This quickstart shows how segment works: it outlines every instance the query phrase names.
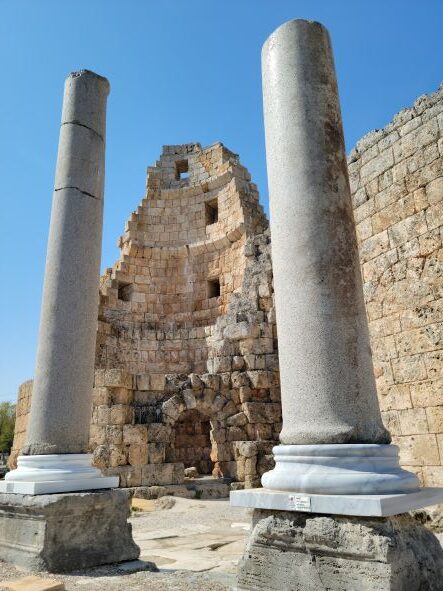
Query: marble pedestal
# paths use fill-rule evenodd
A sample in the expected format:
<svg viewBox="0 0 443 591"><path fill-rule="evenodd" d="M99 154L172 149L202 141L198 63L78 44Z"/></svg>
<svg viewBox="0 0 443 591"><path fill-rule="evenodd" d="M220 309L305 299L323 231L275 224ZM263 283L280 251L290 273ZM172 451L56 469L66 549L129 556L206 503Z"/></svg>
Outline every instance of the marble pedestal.
<svg viewBox="0 0 443 591"><path fill-rule="evenodd" d="M281 445L273 447L273 453L276 463L274 469L264 474L262 478L262 485L268 489L294 491L301 493L326 494L389 494L415 492L419 490L419 482L416 475L401 468L399 461L399 451L397 445L387 444L321 444L319 445Z"/></svg>
<svg viewBox="0 0 443 591"><path fill-rule="evenodd" d="M15 493L27 495L37 495L113 488L119 486L119 477L104 477L100 470L92 466L92 454L54 454L46 455L18 456L17 468L7 474L4 481L0 482L0 493Z"/></svg>
<svg viewBox="0 0 443 591"><path fill-rule="evenodd" d="M34 571L64 572L117 562L137 559L140 551L132 539L131 526L127 520L130 513L128 492L120 489L98 492L90 492L31 496L18 494L0 494L0 559Z"/></svg>
<svg viewBox="0 0 443 591"><path fill-rule="evenodd" d="M276 511L255 510L253 516L253 526L244 555L239 565L238 590L247 591L368 591L443 591L443 551L436 537L409 515L381 518L350 517Z"/></svg>

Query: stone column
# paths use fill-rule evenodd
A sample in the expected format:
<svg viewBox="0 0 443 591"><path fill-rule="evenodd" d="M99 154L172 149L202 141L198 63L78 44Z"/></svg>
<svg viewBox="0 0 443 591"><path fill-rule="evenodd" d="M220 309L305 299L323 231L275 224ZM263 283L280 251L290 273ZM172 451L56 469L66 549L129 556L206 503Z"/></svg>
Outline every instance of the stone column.
<svg viewBox="0 0 443 591"><path fill-rule="evenodd" d="M100 472L91 466L91 457L87 452L91 416L98 301L103 208L106 105L110 85L106 79L90 71L83 70L72 74L66 79L45 274L35 377L26 446L18 460L18 468L7 476L7 492L55 492L106 487L118 485L118 478L102 478ZM59 484L43 484L60 480Z"/></svg>
<svg viewBox="0 0 443 591"><path fill-rule="evenodd" d="M282 395L283 427L280 437L282 445L275 449L277 468L262 478L266 487L308 490L315 492L401 492L418 486L414 475L398 470L397 447L387 445L391 438L383 425L376 392L346 161L341 117L332 51L328 32L320 23L296 20L286 23L276 30L265 43L262 54L265 131L270 198L272 249ZM341 477L341 482L336 481L337 463L353 468ZM381 477L377 465L379 461L383 465ZM361 467L356 475L354 463ZM328 466L334 465L330 478Z"/></svg>
<svg viewBox="0 0 443 591"><path fill-rule="evenodd" d="M271 210L271 233L282 395L283 429L280 438L282 444L273 449L276 467L261 478L265 488L231 492L231 505L254 507L253 526L239 570L238 589L270 591L332 589L387 591L394 589L441 589L438 572L443 566L443 554L436 538L409 515L389 517L443 500L443 489L418 489L417 478L399 467L397 447L389 444L390 438L382 423L375 388L345 156L340 110L330 41L327 31L319 23L296 20L281 25L266 42L262 52L266 144Z"/></svg>

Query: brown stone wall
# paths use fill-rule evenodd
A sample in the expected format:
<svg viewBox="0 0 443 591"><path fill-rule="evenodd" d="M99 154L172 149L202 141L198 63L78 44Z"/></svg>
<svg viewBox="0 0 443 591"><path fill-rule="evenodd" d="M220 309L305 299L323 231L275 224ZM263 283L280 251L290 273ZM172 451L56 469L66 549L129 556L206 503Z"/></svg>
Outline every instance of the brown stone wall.
<svg viewBox="0 0 443 591"><path fill-rule="evenodd" d="M102 276L97 347L97 367L119 368L134 373L185 373L206 371L207 349L206 343L207 327L213 325L218 317L226 312L231 295L240 290L247 261L244 252L246 239L267 228L267 222L258 200L258 192L247 171L239 162L237 156L218 143L204 149L198 144L166 146L156 166L148 168L147 193L141 204L131 216L119 244L121 251L120 260ZM188 175L185 179L180 177L185 168Z"/></svg>
<svg viewBox="0 0 443 591"><path fill-rule="evenodd" d="M29 380L20 385L18 392L16 407L16 417L14 437L13 445L8 463L10 468L12 469L16 467L16 461L21 449L25 443L27 426L30 409L32 392L32 380Z"/></svg>
<svg viewBox="0 0 443 591"><path fill-rule="evenodd" d="M442 247L443 213L443 88L436 93L419 98L412 108L400 112L386 128L369 134L362 139L349 157L349 168L371 340L380 403L386 425L392 433L394 442L400 446L402 465L417 473L426 486L443 486L443 251Z"/></svg>

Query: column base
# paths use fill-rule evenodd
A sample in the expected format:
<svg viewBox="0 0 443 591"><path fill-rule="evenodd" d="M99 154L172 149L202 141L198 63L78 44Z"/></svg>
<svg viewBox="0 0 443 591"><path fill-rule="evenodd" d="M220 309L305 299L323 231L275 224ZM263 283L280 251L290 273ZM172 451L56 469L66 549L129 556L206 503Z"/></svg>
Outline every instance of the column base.
<svg viewBox="0 0 443 591"><path fill-rule="evenodd" d="M280 445L273 448L276 467L262 476L262 484L266 489L313 494L346 494L355 495L390 494L416 492L420 487L418 479L414 474L402 469L399 464L398 447L390 444L325 444L321 445Z"/></svg>
<svg viewBox="0 0 443 591"><path fill-rule="evenodd" d="M417 492L398 494L374 495L362 495L302 494L285 491L278 491L260 488L235 491L230 492L230 505L259 509L336 515L381 517L396 515L433 505L443 503L443 488L434 488L430 487L421 489Z"/></svg>
<svg viewBox="0 0 443 591"><path fill-rule="evenodd" d="M324 588L333 591L397 591L401 590L416 591L443 591L443 551L436 537L409 515L385 518L346 517L272 511L255 510L253 516L253 529L238 568L238 589L244 591L317 591Z"/></svg>
<svg viewBox="0 0 443 591"><path fill-rule="evenodd" d="M17 460L17 468L6 474L4 481L0 481L0 493L12 493L30 495L36 495L114 488L119 486L119 477L104 477L98 469L92 466L92 454L54 454L52 455L41 455L19 456Z"/></svg>
<svg viewBox="0 0 443 591"><path fill-rule="evenodd" d="M0 559L34 571L64 572L117 562L137 559L141 549L133 542L131 525L127 520L130 514L129 503L129 493L121 489L103 491L33 496L14 494L0 494Z"/></svg>

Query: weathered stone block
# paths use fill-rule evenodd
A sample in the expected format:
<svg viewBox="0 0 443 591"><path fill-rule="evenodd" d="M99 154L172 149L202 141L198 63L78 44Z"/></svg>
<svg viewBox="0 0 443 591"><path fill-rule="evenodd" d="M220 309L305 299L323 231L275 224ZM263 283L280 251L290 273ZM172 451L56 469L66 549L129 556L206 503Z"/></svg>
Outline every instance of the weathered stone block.
<svg viewBox="0 0 443 591"><path fill-rule="evenodd" d="M173 484L173 480L174 470L175 464L171 463L165 463L163 464L149 464L141 468L142 472L141 482L143 486L163 485L169 484Z"/></svg>
<svg viewBox="0 0 443 591"><path fill-rule="evenodd" d="M430 591L442 591L443 581L440 575L443 568L443 551L437 539L431 532L408 515L385 518L359 518L259 510L255 510L253 516L253 530L239 566L238 589L252 591L317 591L321 589L336 591L418 591L426 589Z"/></svg>
<svg viewBox="0 0 443 591"><path fill-rule="evenodd" d="M395 437L394 442L400 447L400 462L402 466L409 466L438 465L440 462L439 453L435 434L421 434L423 435L418 435Z"/></svg>
<svg viewBox="0 0 443 591"><path fill-rule="evenodd" d="M155 442L153 443L148 443L147 447L148 451L149 461L150 464L160 464L165 461L166 447L166 443Z"/></svg>
<svg viewBox="0 0 443 591"><path fill-rule="evenodd" d="M250 402L246 402L241 406L250 423L270 423L279 422L281 419L281 406L277 403Z"/></svg>
<svg viewBox="0 0 443 591"><path fill-rule="evenodd" d="M123 425L132 422L132 418L133 410L130 406L119 404L117 405L113 405L110 410L110 416L109 423L113 425Z"/></svg>
<svg viewBox="0 0 443 591"><path fill-rule="evenodd" d="M121 445L123 442L123 427L120 425L107 425L104 429L107 443L118 445Z"/></svg>
<svg viewBox="0 0 443 591"><path fill-rule="evenodd" d="M147 433L147 439L150 443L157 442L165 443L169 443L171 438L171 427L168 426L161 423L153 423L146 425Z"/></svg>
<svg viewBox="0 0 443 591"><path fill-rule="evenodd" d="M123 370L117 369L106 369L104 372L103 382L103 386L116 388L120 387L129 389L133 389L133 384L132 377L129 373Z"/></svg>
<svg viewBox="0 0 443 591"><path fill-rule="evenodd" d="M128 446L128 461L131 466L145 466L148 462L148 446L145 444L140 445L138 444L132 444Z"/></svg>
<svg viewBox="0 0 443 591"><path fill-rule="evenodd" d="M123 442L126 444L146 444L148 440L148 425L123 425L122 431L123 433Z"/></svg>
<svg viewBox="0 0 443 591"><path fill-rule="evenodd" d="M132 540L131 525L126 521L130 514L129 505L129 496L126 491L115 489L101 492L74 493L31 496L16 494L0 494L0 558L31 570L40 571L61 572L87 568L99 565L135 559L139 557L139 549Z"/></svg>

